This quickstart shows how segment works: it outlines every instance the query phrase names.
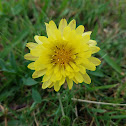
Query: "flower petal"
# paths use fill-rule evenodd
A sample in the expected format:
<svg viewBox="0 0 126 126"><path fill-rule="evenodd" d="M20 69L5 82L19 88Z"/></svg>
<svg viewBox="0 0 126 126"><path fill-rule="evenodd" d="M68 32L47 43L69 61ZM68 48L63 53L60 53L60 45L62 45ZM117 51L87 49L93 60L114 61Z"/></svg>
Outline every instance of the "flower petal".
<svg viewBox="0 0 126 126"><path fill-rule="evenodd" d="M52 84L48 86L48 88L52 88L54 85L54 83L50 83Z"/></svg>
<svg viewBox="0 0 126 126"><path fill-rule="evenodd" d="M61 80L59 80L59 84L60 86L64 84L65 80L65 76L64 78L63 75Z"/></svg>
<svg viewBox="0 0 126 126"><path fill-rule="evenodd" d="M80 53L77 55L82 58L87 58L91 57L92 52L91 51L88 51Z"/></svg>
<svg viewBox="0 0 126 126"><path fill-rule="evenodd" d="M72 19L74 20L70 21L71 22L67 25L72 29L70 30L75 30L76 26L76 20Z"/></svg>
<svg viewBox="0 0 126 126"><path fill-rule="evenodd" d="M51 30L57 29L57 27L54 21L52 19L49 23L49 26Z"/></svg>
<svg viewBox="0 0 126 126"><path fill-rule="evenodd" d="M76 72L80 71L79 70L79 69L75 63L71 62L69 62L70 65L74 70Z"/></svg>
<svg viewBox="0 0 126 126"><path fill-rule="evenodd" d="M59 83L57 82L55 82L54 85L54 89L57 93L59 91L60 87Z"/></svg>
<svg viewBox="0 0 126 126"><path fill-rule="evenodd" d="M73 80L77 85L78 83L78 82L74 77Z"/></svg>
<svg viewBox="0 0 126 126"><path fill-rule="evenodd" d="M98 58L92 57L91 56L88 60L94 64L96 66L97 66L101 64L101 62Z"/></svg>
<svg viewBox="0 0 126 126"><path fill-rule="evenodd" d="M84 43L88 43L90 39L91 32L86 32L82 34L82 40L80 40Z"/></svg>
<svg viewBox="0 0 126 126"><path fill-rule="evenodd" d="M42 76L46 73L46 69L42 70L36 71L32 74L32 78L37 78Z"/></svg>
<svg viewBox="0 0 126 126"><path fill-rule="evenodd" d="M26 44L26 48L27 46L30 50L35 48L37 45L36 43L30 42Z"/></svg>
<svg viewBox="0 0 126 126"><path fill-rule="evenodd" d="M49 79L53 82L56 82L57 80L57 78L55 74L52 74L51 79Z"/></svg>
<svg viewBox="0 0 126 126"><path fill-rule="evenodd" d="M87 31L89 32L85 32L81 35L84 37L85 36L90 36L92 32L93 31Z"/></svg>
<svg viewBox="0 0 126 126"><path fill-rule="evenodd" d="M57 40L60 41L61 39L61 32L57 29L55 30L54 31L55 35Z"/></svg>
<svg viewBox="0 0 126 126"><path fill-rule="evenodd" d="M48 81L51 77L53 75L46 75L46 73L43 77L42 82L44 82Z"/></svg>
<svg viewBox="0 0 126 126"><path fill-rule="evenodd" d="M101 49L99 47L95 46L90 46L89 49L90 50L92 51L92 54L96 53Z"/></svg>
<svg viewBox="0 0 126 126"><path fill-rule="evenodd" d="M31 55L39 57L42 53L43 48L42 44L38 44L34 49L30 50Z"/></svg>
<svg viewBox="0 0 126 126"><path fill-rule="evenodd" d="M73 70L69 64L65 64L65 67L67 71L72 72L73 72Z"/></svg>
<svg viewBox="0 0 126 126"><path fill-rule="evenodd" d="M35 41L39 44L46 43L48 43L48 41L47 37L43 36L41 36L35 35L34 37Z"/></svg>
<svg viewBox="0 0 126 126"><path fill-rule="evenodd" d="M53 83L49 80L49 81L44 82L42 85L42 89L46 89L48 87Z"/></svg>
<svg viewBox="0 0 126 126"><path fill-rule="evenodd" d="M95 65L91 62L89 60L85 59L83 63L84 67L89 70L93 71L97 70L96 69Z"/></svg>
<svg viewBox="0 0 126 126"><path fill-rule="evenodd" d="M72 89L73 85L73 80L72 80L68 78L66 78L66 79L69 89Z"/></svg>
<svg viewBox="0 0 126 126"><path fill-rule="evenodd" d="M64 76L66 76L65 69L63 65L61 68L61 74Z"/></svg>
<svg viewBox="0 0 126 126"><path fill-rule="evenodd" d="M76 73L75 74L75 79L80 83L84 82L83 81L83 76L78 72Z"/></svg>
<svg viewBox="0 0 126 126"><path fill-rule="evenodd" d="M38 59L39 58L30 54L32 53L27 53L29 54L25 54L24 57L26 60L34 61Z"/></svg>
<svg viewBox="0 0 126 126"><path fill-rule="evenodd" d="M93 46L97 45L97 42L94 40L89 40L88 42L89 46Z"/></svg>
<svg viewBox="0 0 126 126"><path fill-rule="evenodd" d="M42 41L41 41L39 36L37 35L34 36L35 41L39 44L42 44Z"/></svg>
<svg viewBox="0 0 126 126"><path fill-rule="evenodd" d="M84 31L84 26L83 25L79 25L76 29L76 33L82 35Z"/></svg>
<svg viewBox="0 0 126 126"><path fill-rule="evenodd" d="M48 25L48 23L45 23L46 27L46 29L48 37L52 36L53 37L55 38L55 36L53 32L56 28L57 30L56 23L55 25L54 21L51 20Z"/></svg>
<svg viewBox="0 0 126 126"><path fill-rule="evenodd" d="M62 35L64 30L64 29L67 25L67 23L66 19L61 19L60 23L59 24L59 29L61 32Z"/></svg>
<svg viewBox="0 0 126 126"><path fill-rule="evenodd" d="M36 72L37 71L42 70L46 68L46 67L43 63L41 59L37 59L39 60L36 60L34 64Z"/></svg>
<svg viewBox="0 0 126 126"><path fill-rule="evenodd" d="M62 77L61 71L58 71L56 75L56 80L60 80Z"/></svg>
<svg viewBox="0 0 126 126"><path fill-rule="evenodd" d="M34 63L36 62L31 62L33 63L30 63L27 67L32 70L35 70Z"/></svg>
<svg viewBox="0 0 126 126"><path fill-rule="evenodd" d="M71 30L70 27L68 27L68 26L64 28L63 35L63 36L66 40Z"/></svg>
<svg viewBox="0 0 126 126"><path fill-rule="evenodd" d="M83 65L80 65L78 66L81 73L84 74L86 73L86 69L85 68Z"/></svg>
<svg viewBox="0 0 126 126"><path fill-rule="evenodd" d="M88 74L87 73L83 75L83 78L85 83L90 84L91 82L91 80Z"/></svg>

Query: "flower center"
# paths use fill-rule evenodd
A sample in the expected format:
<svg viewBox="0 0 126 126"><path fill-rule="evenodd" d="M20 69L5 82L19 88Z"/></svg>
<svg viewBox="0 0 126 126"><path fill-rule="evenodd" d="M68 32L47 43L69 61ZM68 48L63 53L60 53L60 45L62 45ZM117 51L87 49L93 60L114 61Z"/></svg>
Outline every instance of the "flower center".
<svg viewBox="0 0 126 126"><path fill-rule="evenodd" d="M64 47L65 46L61 47L56 46L54 49L54 55L52 55L52 60L54 64L62 64L60 65L68 64L72 59L72 50L68 48L64 48Z"/></svg>

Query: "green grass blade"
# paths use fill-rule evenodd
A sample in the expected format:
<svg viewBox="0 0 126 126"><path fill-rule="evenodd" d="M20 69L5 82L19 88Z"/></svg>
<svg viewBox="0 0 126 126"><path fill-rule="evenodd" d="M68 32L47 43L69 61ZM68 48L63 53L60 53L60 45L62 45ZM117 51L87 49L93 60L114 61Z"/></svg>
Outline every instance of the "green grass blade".
<svg viewBox="0 0 126 126"><path fill-rule="evenodd" d="M107 55L106 54L103 50L100 50L98 53L109 65L119 73L121 74L122 72L121 67Z"/></svg>
<svg viewBox="0 0 126 126"><path fill-rule="evenodd" d="M111 85L107 85L95 87L87 88L87 90L92 91L103 90L113 88L117 86L119 84L115 84Z"/></svg>

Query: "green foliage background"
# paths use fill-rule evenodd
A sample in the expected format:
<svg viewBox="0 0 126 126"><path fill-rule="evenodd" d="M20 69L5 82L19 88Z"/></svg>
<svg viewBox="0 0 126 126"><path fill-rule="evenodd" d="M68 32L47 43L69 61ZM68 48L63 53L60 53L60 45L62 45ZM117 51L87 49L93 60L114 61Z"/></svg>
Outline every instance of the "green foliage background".
<svg viewBox="0 0 126 126"><path fill-rule="evenodd" d="M95 72L88 72L92 79L92 83L89 85L83 83L78 85L75 85L70 92L66 86L62 87L60 91L65 114L65 115L69 117L72 126L122 126L126 125L126 107L116 106L100 105L88 103L81 103L72 101L71 98L75 97L75 98L112 103L117 103L126 104L126 31L126 0L0 0L0 125L2 126L6 123L10 126L56 126L60 125L60 120L62 116L57 94L53 89L41 90L41 78L33 80L31 76L33 72L27 68L29 61L24 60L23 56L29 51L25 46L27 42L34 41L34 35L46 35L46 32L44 22L49 22L51 19L55 21L57 25L62 18L66 18L68 22L73 19L76 19L77 25L81 24L85 26L86 31L93 31L91 38L97 40L99 47L100 45L101 51L96 56L100 58L102 62Z"/></svg>

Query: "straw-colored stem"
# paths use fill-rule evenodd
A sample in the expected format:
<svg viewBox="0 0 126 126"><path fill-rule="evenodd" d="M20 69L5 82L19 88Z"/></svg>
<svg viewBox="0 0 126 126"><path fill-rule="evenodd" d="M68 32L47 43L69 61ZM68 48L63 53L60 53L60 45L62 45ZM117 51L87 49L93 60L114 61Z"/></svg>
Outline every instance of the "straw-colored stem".
<svg viewBox="0 0 126 126"><path fill-rule="evenodd" d="M126 106L126 104L118 104L112 103L100 102L95 101L85 100L73 98L71 98L71 100L80 102L89 103L102 105L106 105L119 106Z"/></svg>

